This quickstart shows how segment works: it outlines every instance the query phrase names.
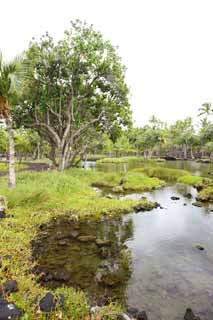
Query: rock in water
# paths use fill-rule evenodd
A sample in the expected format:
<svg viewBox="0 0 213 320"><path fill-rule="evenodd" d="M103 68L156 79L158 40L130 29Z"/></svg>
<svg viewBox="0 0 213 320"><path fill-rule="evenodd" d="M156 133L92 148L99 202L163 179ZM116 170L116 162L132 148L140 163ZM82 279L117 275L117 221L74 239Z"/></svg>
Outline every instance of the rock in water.
<svg viewBox="0 0 213 320"><path fill-rule="evenodd" d="M0 320L16 319L16 320L21 318L22 317L22 313L21 311L16 305L12 303L8 303L4 298L0 296Z"/></svg>
<svg viewBox="0 0 213 320"><path fill-rule="evenodd" d="M108 246L112 243L111 242L110 240L99 239L96 239L96 242L97 246L101 247L104 246Z"/></svg>
<svg viewBox="0 0 213 320"><path fill-rule="evenodd" d="M206 249L202 246L198 244L198 245L195 246L198 250L203 251Z"/></svg>
<svg viewBox="0 0 213 320"><path fill-rule="evenodd" d="M174 196L173 197L172 195L171 200L180 200L180 197Z"/></svg>
<svg viewBox="0 0 213 320"><path fill-rule="evenodd" d="M83 236L79 236L77 239L81 242L92 242L96 240L96 237L92 235L81 235Z"/></svg>
<svg viewBox="0 0 213 320"><path fill-rule="evenodd" d="M185 315L184 316L184 320L201 320L199 317L195 316L195 315L192 310L191 308L187 308L186 311Z"/></svg>

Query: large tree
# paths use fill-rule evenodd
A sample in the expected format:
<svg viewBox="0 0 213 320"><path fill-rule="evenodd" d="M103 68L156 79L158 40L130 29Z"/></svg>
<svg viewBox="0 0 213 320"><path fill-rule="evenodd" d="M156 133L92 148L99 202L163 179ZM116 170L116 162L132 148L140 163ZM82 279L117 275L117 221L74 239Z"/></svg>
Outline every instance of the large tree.
<svg viewBox="0 0 213 320"><path fill-rule="evenodd" d="M22 104L16 114L17 118L28 127L34 127L42 137L50 143L53 153L57 157L60 171L74 164L76 160L85 150L90 137L90 128L100 131L112 131L127 125L131 122L131 114L128 99L128 88L125 82L125 69L116 51L109 41L105 41L100 33L95 31L93 27L79 21L71 22L71 29L65 32L63 40L55 43L48 33L38 41L33 41L27 53L27 61L30 61L31 71L25 85L25 92Z"/></svg>

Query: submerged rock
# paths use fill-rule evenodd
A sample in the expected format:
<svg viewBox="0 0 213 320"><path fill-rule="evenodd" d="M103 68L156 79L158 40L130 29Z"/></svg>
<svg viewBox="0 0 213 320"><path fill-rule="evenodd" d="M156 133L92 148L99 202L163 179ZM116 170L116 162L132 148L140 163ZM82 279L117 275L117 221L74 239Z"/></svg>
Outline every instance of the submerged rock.
<svg viewBox="0 0 213 320"><path fill-rule="evenodd" d="M82 236L79 236L77 239L82 242L92 242L96 240L96 237L92 235L86 235Z"/></svg>
<svg viewBox="0 0 213 320"><path fill-rule="evenodd" d="M95 241L98 247L99 246L100 247L104 246L108 246L112 243L111 242L110 240L99 239L96 239L96 241Z"/></svg>

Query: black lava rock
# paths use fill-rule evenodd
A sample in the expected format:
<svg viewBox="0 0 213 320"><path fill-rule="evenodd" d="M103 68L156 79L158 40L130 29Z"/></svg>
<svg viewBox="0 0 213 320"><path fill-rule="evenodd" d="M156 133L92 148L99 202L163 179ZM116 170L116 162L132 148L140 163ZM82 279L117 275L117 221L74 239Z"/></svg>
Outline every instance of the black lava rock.
<svg viewBox="0 0 213 320"><path fill-rule="evenodd" d="M40 310L44 312L51 312L55 310L57 303L61 306L63 306L65 302L65 298L62 294L58 296L55 295L50 292L49 292L40 300L39 307L40 305Z"/></svg>
<svg viewBox="0 0 213 320"><path fill-rule="evenodd" d="M22 312L16 305L12 303L8 303L4 298L0 296L0 320L16 319L16 320L21 318L22 316Z"/></svg>
<svg viewBox="0 0 213 320"><path fill-rule="evenodd" d="M18 290L18 284L16 280L10 280L6 281L3 285L3 289L4 293L8 295L9 294L14 293L12 292L17 292Z"/></svg>
<svg viewBox="0 0 213 320"><path fill-rule="evenodd" d="M173 197L172 195L171 200L180 200L180 197L174 196Z"/></svg>

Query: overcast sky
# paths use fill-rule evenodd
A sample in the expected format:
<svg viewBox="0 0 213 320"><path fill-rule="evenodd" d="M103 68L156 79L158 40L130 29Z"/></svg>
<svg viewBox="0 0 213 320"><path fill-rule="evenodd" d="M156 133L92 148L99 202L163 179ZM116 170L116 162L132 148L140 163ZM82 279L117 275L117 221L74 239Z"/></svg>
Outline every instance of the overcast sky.
<svg viewBox="0 0 213 320"><path fill-rule="evenodd" d="M69 21L78 18L90 23L115 45L119 45L119 54L127 68L126 80L131 89L131 103L133 111L133 115L137 125L143 125L154 114L163 120L172 122L176 119L197 115L197 110L203 102L213 101L213 0L82 0L1 0L0 36L0 48L3 52L4 58L9 59L22 52L27 46L33 36L39 37L47 31L57 39L63 36L63 31L69 27Z"/></svg>

